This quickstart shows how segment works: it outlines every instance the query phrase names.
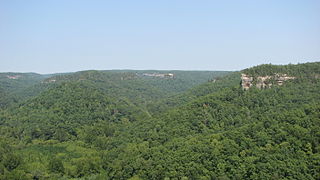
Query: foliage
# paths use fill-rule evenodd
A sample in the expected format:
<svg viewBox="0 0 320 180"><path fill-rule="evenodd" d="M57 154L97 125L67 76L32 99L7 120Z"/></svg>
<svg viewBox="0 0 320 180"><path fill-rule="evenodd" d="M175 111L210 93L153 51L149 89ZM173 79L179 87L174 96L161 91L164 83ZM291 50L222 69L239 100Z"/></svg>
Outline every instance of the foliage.
<svg viewBox="0 0 320 180"><path fill-rule="evenodd" d="M149 77L140 77L131 72L103 72L89 71L55 77L59 82L31 98L0 111L0 179L155 179L320 179L320 94L319 63L281 66L263 65L230 74L214 81L207 82L195 87L174 89L169 79L155 80ZM256 77L277 73L281 73L297 77L294 81L287 81L283 85L261 90L256 88L243 91L240 85L240 73L246 73ZM168 90L162 88L167 83Z"/></svg>

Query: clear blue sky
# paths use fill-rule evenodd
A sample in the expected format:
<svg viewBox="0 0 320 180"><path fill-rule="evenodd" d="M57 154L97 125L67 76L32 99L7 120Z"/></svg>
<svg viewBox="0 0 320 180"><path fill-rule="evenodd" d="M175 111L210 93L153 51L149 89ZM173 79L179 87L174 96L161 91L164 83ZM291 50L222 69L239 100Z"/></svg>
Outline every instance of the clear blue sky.
<svg viewBox="0 0 320 180"><path fill-rule="evenodd" d="M171 69L194 70L238 70L255 65L265 63L282 64L303 62L320 60L320 0L228 0L224 1L204 0L163 0L159 1L145 0L99 0L0 0L0 71L51 73L56 72L67 72L91 69Z"/></svg>

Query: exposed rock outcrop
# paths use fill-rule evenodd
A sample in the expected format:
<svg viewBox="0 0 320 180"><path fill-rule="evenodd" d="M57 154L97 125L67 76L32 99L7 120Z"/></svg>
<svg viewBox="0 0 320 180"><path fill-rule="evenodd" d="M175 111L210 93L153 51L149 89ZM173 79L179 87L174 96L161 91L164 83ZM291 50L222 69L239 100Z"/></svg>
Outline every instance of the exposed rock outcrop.
<svg viewBox="0 0 320 180"><path fill-rule="evenodd" d="M160 74L162 73L143 73L142 76L152 77L167 78L173 78L176 76L174 74L170 73Z"/></svg>
<svg viewBox="0 0 320 180"><path fill-rule="evenodd" d="M268 80L269 80L273 77L271 76L258 76L257 78L256 87L260 89L268 88L272 86L272 83L269 83Z"/></svg>
<svg viewBox="0 0 320 180"><path fill-rule="evenodd" d="M45 84L50 83L54 83L58 80L54 79L47 79L41 82L42 83L47 83Z"/></svg>
<svg viewBox="0 0 320 180"><path fill-rule="evenodd" d="M276 73L272 76L261 76L253 77L246 74L242 74L241 77L241 85L244 90L247 90L255 84L255 86L259 89L270 88L273 84L272 82L276 83L278 85L283 85L284 81L285 81L297 78L295 77L289 76L286 74L282 74Z"/></svg>
<svg viewBox="0 0 320 180"><path fill-rule="evenodd" d="M251 77L245 74L241 74L241 81L242 79L241 83L242 87L244 90L248 90L252 85L253 79L253 77Z"/></svg>
<svg viewBox="0 0 320 180"><path fill-rule="evenodd" d="M275 74L275 79L278 85L282 85L284 82L285 81L292 79L295 79L295 77L286 76L288 75L286 74Z"/></svg>
<svg viewBox="0 0 320 180"><path fill-rule="evenodd" d="M22 76L18 75L12 75L14 76L7 75L7 78L10 79L18 79Z"/></svg>

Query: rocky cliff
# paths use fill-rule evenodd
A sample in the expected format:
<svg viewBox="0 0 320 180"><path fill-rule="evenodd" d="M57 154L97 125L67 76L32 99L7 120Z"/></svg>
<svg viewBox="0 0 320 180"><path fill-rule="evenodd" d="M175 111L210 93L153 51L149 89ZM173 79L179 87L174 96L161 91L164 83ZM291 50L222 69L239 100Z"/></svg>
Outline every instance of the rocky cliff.
<svg viewBox="0 0 320 180"><path fill-rule="evenodd" d="M273 85L276 84L281 86L284 82L288 80L294 79L297 77L289 76L286 74L275 73L274 75L268 76L260 76L254 77L247 74L242 74L241 77L241 85L244 90L248 90L251 87L255 85L257 88L261 89L265 88L269 88Z"/></svg>

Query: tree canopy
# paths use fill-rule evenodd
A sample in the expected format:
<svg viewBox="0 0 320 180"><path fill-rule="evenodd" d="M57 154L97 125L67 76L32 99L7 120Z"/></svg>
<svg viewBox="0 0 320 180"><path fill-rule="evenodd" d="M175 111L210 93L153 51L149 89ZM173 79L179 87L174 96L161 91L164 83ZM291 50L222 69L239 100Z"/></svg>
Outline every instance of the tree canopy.
<svg viewBox="0 0 320 180"><path fill-rule="evenodd" d="M183 78L167 78L145 77L140 74L149 72L97 71L89 71L53 76L31 87L39 91L25 99L12 102L10 106L4 106L0 111L0 179L177 179L320 179L320 62L283 66L263 65L237 72L217 74L210 76L208 72L191 77L194 72ZM275 85L265 89L251 88L245 92L241 87L240 82L241 73L245 73L253 77L281 73L297 77L280 85Z"/></svg>

